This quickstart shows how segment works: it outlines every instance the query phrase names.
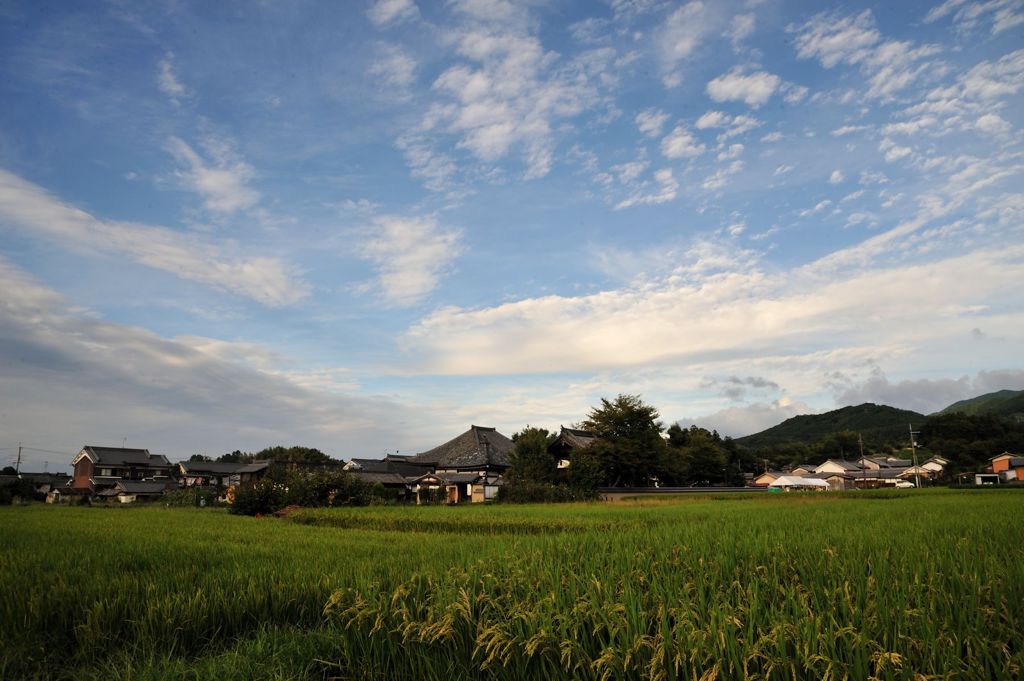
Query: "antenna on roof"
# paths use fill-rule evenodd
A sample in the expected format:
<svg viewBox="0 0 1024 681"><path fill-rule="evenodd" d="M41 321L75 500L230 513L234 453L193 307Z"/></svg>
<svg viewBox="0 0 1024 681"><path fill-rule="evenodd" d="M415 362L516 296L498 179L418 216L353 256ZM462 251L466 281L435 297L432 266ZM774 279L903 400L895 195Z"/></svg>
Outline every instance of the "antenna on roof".
<svg viewBox="0 0 1024 681"><path fill-rule="evenodd" d="M126 444L126 437L123 437L122 444L122 448L125 448Z"/></svg>

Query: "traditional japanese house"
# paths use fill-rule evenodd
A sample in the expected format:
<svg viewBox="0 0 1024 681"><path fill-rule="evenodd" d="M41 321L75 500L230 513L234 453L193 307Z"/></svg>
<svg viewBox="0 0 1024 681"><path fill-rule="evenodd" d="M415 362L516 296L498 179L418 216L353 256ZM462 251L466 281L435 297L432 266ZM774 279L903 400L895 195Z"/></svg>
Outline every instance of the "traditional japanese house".
<svg viewBox="0 0 1024 681"><path fill-rule="evenodd" d="M85 446L72 461L73 473L72 486L78 489L94 491L112 487L120 480L168 482L172 481L172 465L165 456L150 454L147 449Z"/></svg>
<svg viewBox="0 0 1024 681"><path fill-rule="evenodd" d="M443 485L448 491L448 498L451 503L458 503L469 500L482 501L495 498L502 474L511 466L509 456L514 449L514 443L494 428L473 425L466 432L439 446L410 458L409 463L426 466L434 477L417 480L413 491L433 485Z"/></svg>

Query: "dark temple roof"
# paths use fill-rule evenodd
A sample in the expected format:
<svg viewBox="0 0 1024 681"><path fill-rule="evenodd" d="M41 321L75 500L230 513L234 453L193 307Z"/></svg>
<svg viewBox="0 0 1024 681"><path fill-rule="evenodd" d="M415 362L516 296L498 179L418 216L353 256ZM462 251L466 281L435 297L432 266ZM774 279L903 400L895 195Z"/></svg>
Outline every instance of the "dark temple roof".
<svg viewBox="0 0 1024 681"><path fill-rule="evenodd" d="M552 452L576 449L584 449L590 446L598 440L598 436L591 432L583 430L566 428L562 425L559 435L548 447L548 451Z"/></svg>
<svg viewBox="0 0 1024 681"><path fill-rule="evenodd" d="M510 467L509 454L514 450L514 443L508 438L491 427L483 427L472 425L468 431L449 441L428 451L416 455L409 460L412 463L429 465L439 469L480 468L488 466L502 468Z"/></svg>

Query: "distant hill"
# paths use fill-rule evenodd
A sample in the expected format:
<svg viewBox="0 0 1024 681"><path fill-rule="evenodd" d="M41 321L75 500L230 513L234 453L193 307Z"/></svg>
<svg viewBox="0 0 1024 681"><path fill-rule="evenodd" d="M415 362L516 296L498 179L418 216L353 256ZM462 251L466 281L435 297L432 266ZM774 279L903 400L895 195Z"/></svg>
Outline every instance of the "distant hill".
<svg viewBox="0 0 1024 681"><path fill-rule="evenodd" d="M909 437L908 424L921 425L926 418L923 414L884 405L866 403L856 406L846 407L820 414L795 416L765 431L735 439L737 443L751 449L760 449L786 443L812 444L836 432L849 430L861 433L866 442L885 442L905 440Z"/></svg>
<svg viewBox="0 0 1024 681"><path fill-rule="evenodd" d="M1024 390L1003 390L956 402L937 413L943 414L959 412L969 415L988 415L1008 418L1019 421L1024 421Z"/></svg>

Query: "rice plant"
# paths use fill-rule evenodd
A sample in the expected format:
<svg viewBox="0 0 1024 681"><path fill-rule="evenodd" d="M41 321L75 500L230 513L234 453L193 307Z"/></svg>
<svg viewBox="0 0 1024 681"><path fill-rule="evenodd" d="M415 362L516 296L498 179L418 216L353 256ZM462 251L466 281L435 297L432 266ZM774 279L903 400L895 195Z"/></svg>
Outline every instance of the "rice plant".
<svg viewBox="0 0 1024 681"><path fill-rule="evenodd" d="M0 678L95 678L578 679L1020 679L1024 657L1024 493L935 491L905 494L781 495L734 499L696 498L604 505L328 509L298 512L286 520L235 517L216 510L149 508L104 509L32 507L0 509Z"/></svg>

